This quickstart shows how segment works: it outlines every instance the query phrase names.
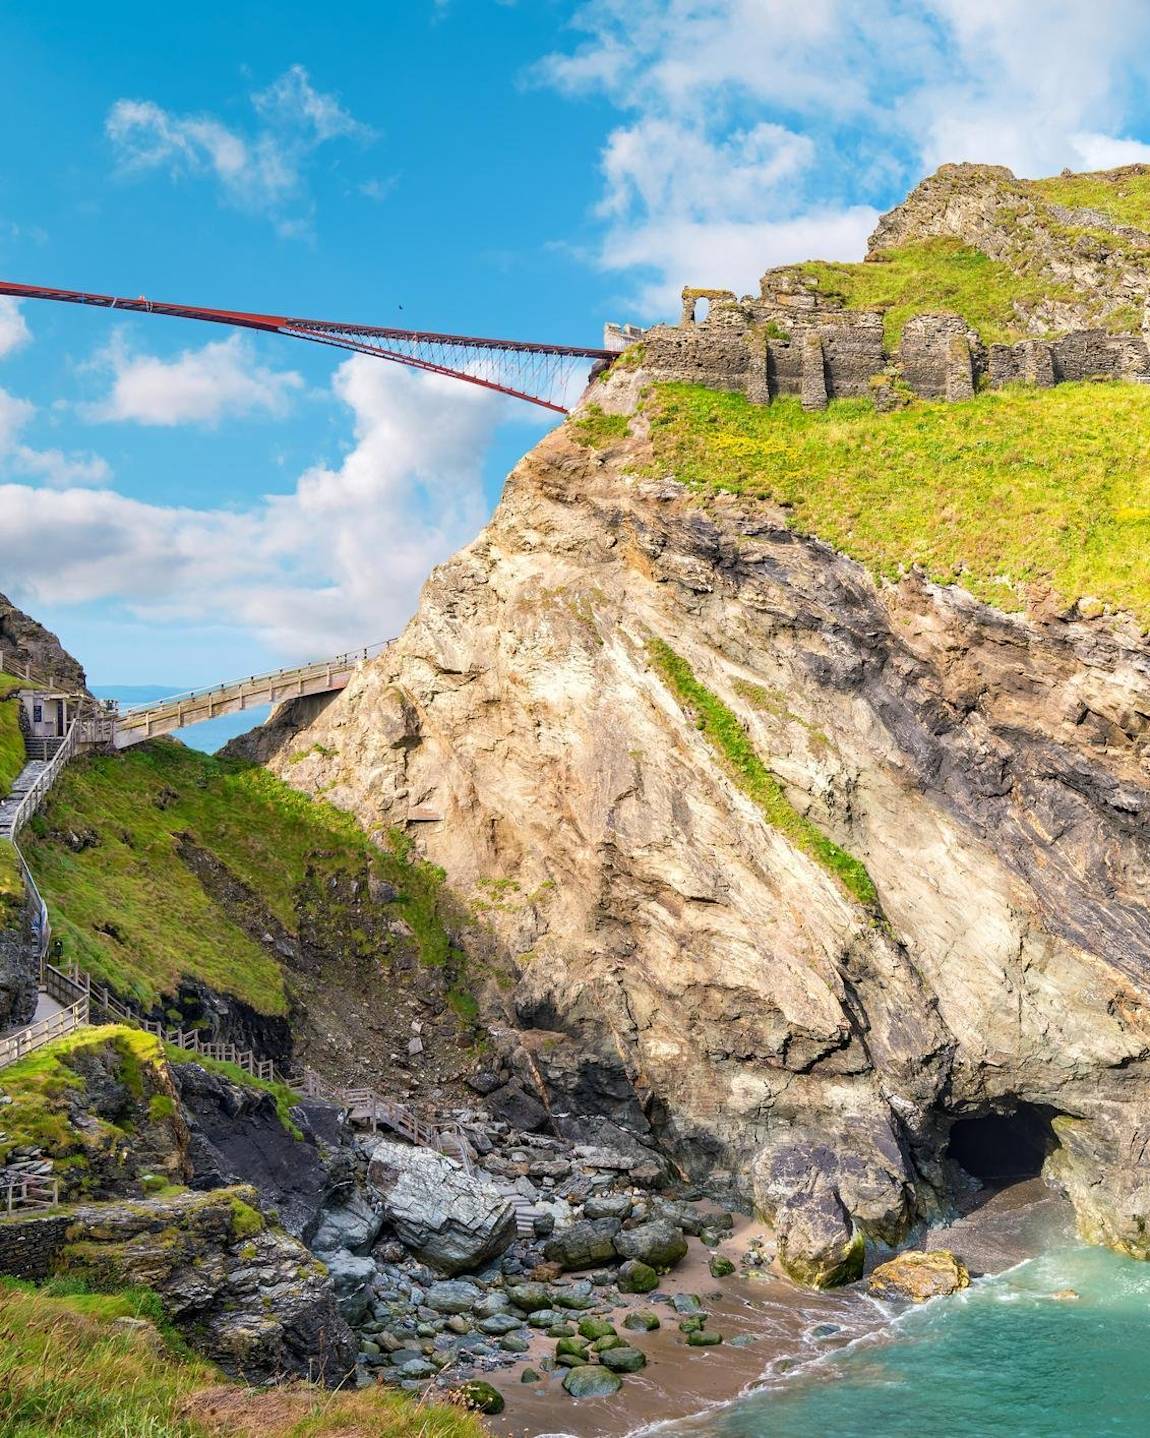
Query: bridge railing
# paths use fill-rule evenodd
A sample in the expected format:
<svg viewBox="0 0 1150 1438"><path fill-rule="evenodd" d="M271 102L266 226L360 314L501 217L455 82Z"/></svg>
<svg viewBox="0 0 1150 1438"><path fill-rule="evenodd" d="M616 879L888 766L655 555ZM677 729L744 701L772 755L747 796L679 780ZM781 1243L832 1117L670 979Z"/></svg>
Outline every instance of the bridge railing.
<svg viewBox="0 0 1150 1438"><path fill-rule="evenodd" d="M304 665L290 666L205 688L191 690L161 698L157 700L121 708L119 714L121 724L144 720L150 715L187 707L238 691L273 687L279 681L312 678L329 672L334 673L350 669L382 652L392 640L386 640L363 648Z"/></svg>

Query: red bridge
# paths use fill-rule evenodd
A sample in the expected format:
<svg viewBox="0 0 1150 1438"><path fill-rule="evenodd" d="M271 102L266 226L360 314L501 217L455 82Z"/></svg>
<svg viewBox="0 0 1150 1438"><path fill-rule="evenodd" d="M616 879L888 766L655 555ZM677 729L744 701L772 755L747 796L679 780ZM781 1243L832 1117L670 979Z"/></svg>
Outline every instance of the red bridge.
<svg viewBox="0 0 1150 1438"><path fill-rule="evenodd" d="M436 333L196 307L140 298L133 299L0 281L0 295L53 301L195 320L279 334L369 355L418 369L451 377L562 413L568 412L563 401L576 374L589 361L598 366L614 358L619 351Z"/></svg>

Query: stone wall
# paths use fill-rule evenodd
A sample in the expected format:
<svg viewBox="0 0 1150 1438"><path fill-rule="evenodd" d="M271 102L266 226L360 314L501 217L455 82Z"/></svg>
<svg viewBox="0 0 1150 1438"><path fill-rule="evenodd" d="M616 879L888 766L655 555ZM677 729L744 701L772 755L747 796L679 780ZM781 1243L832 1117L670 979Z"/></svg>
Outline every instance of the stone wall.
<svg viewBox="0 0 1150 1438"><path fill-rule="evenodd" d="M43 1281L53 1274L67 1240L67 1233L71 1220L69 1216L23 1213L0 1219L0 1273L31 1281Z"/></svg>
<svg viewBox="0 0 1150 1438"><path fill-rule="evenodd" d="M891 353L884 348L882 313L847 310L836 297L818 293L813 281L784 268L763 276L761 297L738 299L729 291L684 289L681 323L655 326L644 334L644 368L655 380L684 382L743 394L754 403L768 403L777 395L800 395L805 408L822 408L829 399L876 393L876 376L898 376L920 397L958 400L970 397L979 386L1021 382L1045 386L1063 381L1098 377L1119 378L1150 374L1150 351L1142 336L1112 334L1102 329L1074 331L1051 341L1035 339L986 347L960 316L948 313L919 315L907 322L899 347ZM700 299L709 302L708 312L700 322L696 317Z"/></svg>

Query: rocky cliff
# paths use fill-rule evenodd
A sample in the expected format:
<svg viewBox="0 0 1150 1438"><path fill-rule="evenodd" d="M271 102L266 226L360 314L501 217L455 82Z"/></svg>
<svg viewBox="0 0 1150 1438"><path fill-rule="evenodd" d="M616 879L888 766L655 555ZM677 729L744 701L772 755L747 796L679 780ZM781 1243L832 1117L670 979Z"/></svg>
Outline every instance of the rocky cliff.
<svg viewBox="0 0 1150 1438"><path fill-rule="evenodd" d="M1021 327L1033 334L1101 325L1116 330L1135 330L1141 325L1150 289L1150 167L1138 164L1086 175L1070 174L1037 181L1019 179L1005 166L948 163L921 183L904 202L882 218L868 244L868 260L880 263L900 247L934 238L954 239L1040 284L1016 308Z"/></svg>
<svg viewBox="0 0 1150 1438"><path fill-rule="evenodd" d="M1091 1235L1146 1256L1150 1199L1129 1159L1144 1150L1150 1115L1150 1016L1147 1012L1150 652L1138 626L1103 614L1101 603L1040 604L1010 615L913 571L890 581L792 525L788 511L768 499L690 488L664 469L652 444L640 372L624 372L596 389L597 407L549 436L513 472L493 519L475 543L433 573L407 631L301 730L288 709L262 741L271 767L289 781L354 812L365 827L407 826L471 912L468 944L493 966L487 1015L513 1029L519 1071L533 1074L553 1113L596 1110L655 1134L683 1168L699 1176L724 1166L779 1226L780 1254L796 1276L824 1283L856 1273L864 1239L898 1240L967 1183L950 1146L960 1131L967 1170L979 1171L980 1122L1001 1118L1035 1172L1048 1153Z"/></svg>
<svg viewBox="0 0 1150 1438"><path fill-rule="evenodd" d="M62 646L57 636L12 604L4 595L0 594L0 652L5 658L7 667L24 666L46 679L53 678L70 688L86 689L86 676L82 667Z"/></svg>

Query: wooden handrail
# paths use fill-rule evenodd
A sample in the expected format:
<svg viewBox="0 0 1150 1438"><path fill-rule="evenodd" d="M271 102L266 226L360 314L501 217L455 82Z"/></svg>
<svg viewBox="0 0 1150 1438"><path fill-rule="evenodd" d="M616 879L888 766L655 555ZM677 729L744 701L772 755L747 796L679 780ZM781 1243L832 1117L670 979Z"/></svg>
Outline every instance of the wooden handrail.
<svg viewBox="0 0 1150 1438"><path fill-rule="evenodd" d="M16 1210L22 1208L47 1208L59 1205L59 1181L56 1177L40 1176L23 1176L0 1182L0 1210L10 1215Z"/></svg>
<svg viewBox="0 0 1150 1438"><path fill-rule="evenodd" d="M452 1157L448 1150L454 1148L462 1169L469 1175L473 1172L466 1138L459 1124L434 1124L420 1118L415 1112L396 1100L383 1097L369 1087L341 1087L330 1084L310 1068L305 1068L303 1075L291 1083L303 1095L337 1103L345 1109L362 1111L374 1132L382 1122L416 1144Z"/></svg>

